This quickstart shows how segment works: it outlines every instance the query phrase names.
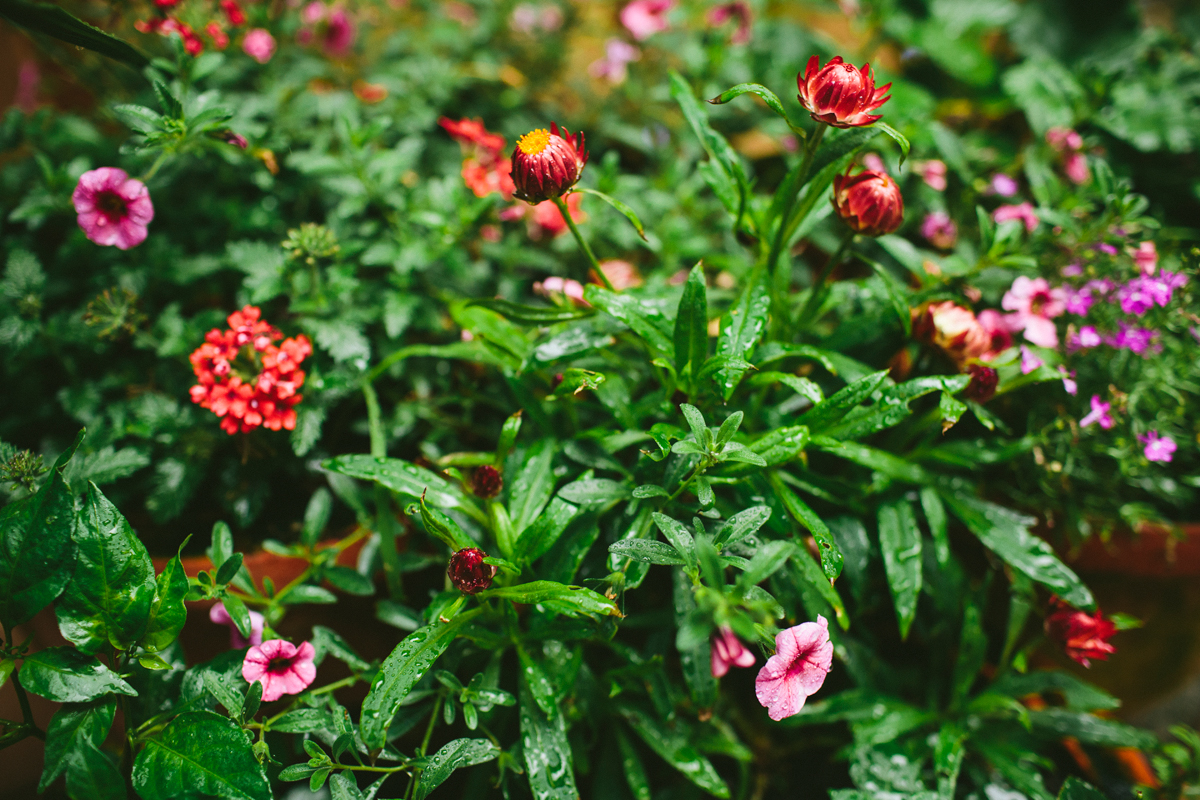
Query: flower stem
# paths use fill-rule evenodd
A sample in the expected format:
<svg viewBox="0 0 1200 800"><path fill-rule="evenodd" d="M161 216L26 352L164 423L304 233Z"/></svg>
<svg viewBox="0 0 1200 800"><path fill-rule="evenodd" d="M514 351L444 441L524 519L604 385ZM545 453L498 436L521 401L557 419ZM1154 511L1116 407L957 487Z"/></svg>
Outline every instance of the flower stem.
<svg viewBox="0 0 1200 800"><path fill-rule="evenodd" d="M790 263L785 267L779 263L787 237L791 229L791 220L800 192L806 184L816 152L825 134L828 125L821 123L805 143L805 151L799 170L798 188L795 194L787 199L778 223L767 259L766 267L772 278L773 324L777 336L782 335L787 323L788 318L786 299L789 293L791 273Z"/></svg>
<svg viewBox="0 0 1200 800"><path fill-rule="evenodd" d="M606 288L612 291L617 291L601 267L595 255L577 227L569 211L567 204L562 197L552 198L552 202L557 206L565 221L590 263L592 268ZM587 284L586 275L583 283Z"/></svg>
<svg viewBox="0 0 1200 800"><path fill-rule="evenodd" d="M165 149L159 155L148 170L140 178L141 182L145 183L154 177L157 172L165 162L169 154Z"/></svg>
<svg viewBox="0 0 1200 800"><path fill-rule="evenodd" d="M853 230L847 229L838 248L827 260L812 286L810 295L800 314L799 323L806 327L812 316L819 308L828 292L828 279L834 269L841 261L847 252L854 238L855 234Z"/></svg>
<svg viewBox="0 0 1200 800"><path fill-rule="evenodd" d="M391 498L388 489L380 484L375 485L376 515L376 527L381 537L381 555L386 579L390 593L393 598L399 598L402 594L402 574L399 553L396 547L398 532L395 518L392 513ZM386 438L381 419L381 412L377 394L371 382L363 382L362 389L367 406L372 456L379 458L386 457Z"/></svg>

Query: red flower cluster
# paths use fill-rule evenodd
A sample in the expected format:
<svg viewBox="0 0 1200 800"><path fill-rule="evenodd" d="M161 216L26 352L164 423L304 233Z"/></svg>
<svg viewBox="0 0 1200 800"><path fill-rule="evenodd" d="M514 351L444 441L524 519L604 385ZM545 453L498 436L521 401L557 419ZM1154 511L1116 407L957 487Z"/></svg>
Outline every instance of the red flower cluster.
<svg viewBox="0 0 1200 800"><path fill-rule="evenodd" d="M190 360L199 383L190 389L192 400L222 418L221 428L230 434L249 431L261 425L273 430L294 429L296 424L295 406L303 397L297 393L306 376L299 366L312 351L310 341L303 335L285 339L279 344L274 343L283 337L282 332L260 319L260 308L248 306L228 316L228 330L213 329L207 334L205 343L191 354Z"/></svg>
<svg viewBox="0 0 1200 800"><path fill-rule="evenodd" d="M462 119L458 122L442 116L438 122L454 139L464 146L464 158L462 172L464 181L477 197L484 197L493 192L499 192L506 200L511 198L515 189L511 176L513 162L502 154L507 145L504 137L487 131L481 120Z"/></svg>
<svg viewBox="0 0 1200 800"><path fill-rule="evenodd" d="M1053 611L1045 620L1045 629L1048 637L1060 644L1069 657L1086 667L1090 667L1090 659L1105 660L1117 649L1107 641L1116 633L1116 626L1110 619L1105 619L1099 609L1092 615L1072 607L1057 597L1052 597L1050 602Z"/></svg>
<svg viewBox="0 0 1200 800"><path fill-rule="evenodd" d="M155 33L165 37L177 32L183 40L186 51L193 56L199 55L205 48L205 43L197 32L188 24L180 20L171 13L180 5L180 0L154 0L161 16L135 21L135 28L142 33ZM219 5L230 27L242 26L248 19L238 0L219 0ZM214 47L220 51L229 45L229 37L218 20L214 19L205 24L204 32L211 40Z"/></svg>

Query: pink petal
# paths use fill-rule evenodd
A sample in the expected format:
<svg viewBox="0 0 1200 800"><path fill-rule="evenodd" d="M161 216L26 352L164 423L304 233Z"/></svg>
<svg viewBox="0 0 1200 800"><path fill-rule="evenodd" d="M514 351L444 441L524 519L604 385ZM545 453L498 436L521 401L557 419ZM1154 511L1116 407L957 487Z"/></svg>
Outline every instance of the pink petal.
<svg viewBox="0 0 1200 800"><path fill-rule="evenodd" d="M271 702L278 699L285 694L283 687L276 675L268 674L262 677L260 681L263 685L263 691L262 702Z"/></svg>
<svg viewBox="0 0 1200 800"><path fill-rule="evenodd" d="M1053 322L1043 317L1035 316L1028 316L1025 321L1024 337L1028 341L1036 345L1047 348L1056 348L1058 344L1057 330Z"/></svg>
<svg viewBox="0 0 1200 800"><path fill-rule="evenodd" d="M210 619L213 623L224 625L230 625L232 620L223 603L218 602L211 608L209 613Z"/></svg>

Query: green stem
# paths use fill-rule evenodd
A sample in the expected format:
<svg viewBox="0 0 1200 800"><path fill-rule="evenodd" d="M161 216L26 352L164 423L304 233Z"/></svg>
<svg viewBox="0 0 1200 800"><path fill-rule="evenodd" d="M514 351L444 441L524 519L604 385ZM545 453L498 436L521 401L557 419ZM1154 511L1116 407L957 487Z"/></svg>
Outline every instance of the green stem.
<svg viewBox="0 0 1200 800"><path fill-rule="evenodd" d="M778 264L785 244L785 239L791 228L790 223L800 191L805 185L817 150L828 126L822 123L806 141L804 154L800 169L796 193L788 198L778 223L768 256L766 266L772 277L774 290L772 296L775 306L774 312L780 326L786 318L786 300L790 286L790 265L786 270Z"/></svg>
<svg viewBox="0 0 1200 800"><path fill-rule="evenodd" d="M592 268L606 288L612 291L617 291L602 269L595 255L577 227L570 213L566 201L561 197L551 198L560 211L568 227L574 236L590 263ZM587 283L586 276L583 283Z"/></svg>
<svg viewBox="0 0 1200 800"><path fill-rule="evenodd" d="M14 670L11 675L11 679L17 696L19 705L21 709L25 727L28 733L33 735L40 739L45 740L45 733L35 724L32 712L26 692L20 682L19 675L19 670Z"/></svg>
<svg viewBox="0 0 1200 800"><path fill-rule="evenodd" d="M843 258L848 250L854 238L855 232L848 228L838 248L828 259L811 288L809 297L800 314L799 323L806 327L811 320L812 315L818 310L828 292L828 279L834 269Z"/></svg>
<svg viewBox="0 0 1200 800"><path fill-rule="evenodd" d="M669 496L664 504L664 507L672 502L683 493L696 477L702 474L706 470L707 466L706 462L702 460L683 483L677 489L674 493Z"/></svg>
<svg viewBox="0 0 1200 800"><path fill-rule="evenodd" d="M165 149L159 155L148 170L140 179L144 184L154 177L157 172L165 162L169 154Z"/></svg>
<svg viewBox="0 0 1200 800"><path fill-rule="evenodd" d="M392 512L391 497L386 487L376 483L375 488L376 514L376 527L381 537L381 555L390 595L394 598L399 598L402 594L402 574L400 556L395 543L399 533L395 518ZM367 407L372 456L379 458L386 457L386 439L381 420L381 412L377 394L371 382L363 382L362 388Z"/></svg>
<svg viewBox="0 0 1200 800"><path fill-rule="evenodd" d="M443 701L443 695L439 692L437 697L420 747L418 751L418 757L422 757L426 755L439 712ZM416 773L411 776L405 795L405 800L410 800L415 785Z"/></svg>

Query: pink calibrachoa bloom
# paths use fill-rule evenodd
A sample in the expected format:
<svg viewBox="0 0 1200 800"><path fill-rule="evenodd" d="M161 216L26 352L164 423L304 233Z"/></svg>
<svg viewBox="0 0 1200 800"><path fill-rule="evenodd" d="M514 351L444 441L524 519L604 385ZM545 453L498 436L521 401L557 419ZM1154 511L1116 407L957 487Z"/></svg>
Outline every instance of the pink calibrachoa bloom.
<svg viewBox="0 0 1200 800"><path fill-rule="evenodd" d="M154 218L154 210L147 187L140 181L131 178L120 168L102 167L82 174L72 196L78 223L88 239L97 244L127 250L143 242L147 236L147 226Z"/></svg>
<svg viewBox="0 0 1200 800"><path fill-rule="evenodd" d="M535 282L532 287L535 294L557 301L561 298L572 302L576 305L583 307L591 306L584 298L584 286L577 281L556 276L550 276L539 282Z"/></svg>
<svg viewBox="0 0 1200 800"><path fill-rule="evenodd" d="M1154 462L1170 462L1177 447L1176 443L1168 436L1162 436L1154 429L1143 435L1138 435L1138 441L1144 445L1144 454L1147 460Z"/></svg>
<svg viewBox="0 0 1200 800"><path fill-rule="evenodd" d="M314 663L315 649L310 642L304 642L298 647L284 640L274 639L248 649L243 665L242 676L250 683L261 682L263 686L262 700L268 703L286 695L294 695L304 691L316 678L316 667Z"/></svg>
<svg viewBox="0 0 1200 800"><path fill-rule="evenodd" d="M1075 379L1075 372L1067 370L1065 366L1059 365L1058 369L1062 377L1062 381L1064 389L1067 393L1073 396L1077 395L1078 391L1078 385Z"/></svg>
<svg viewBox="0 0 1200 800"><path fill-rule="evenodd" d="M1002 298L1002 307L1012 313L1005 319L1011 331L1023 330L1025 338L1030 342L1043 347L1053 348L1058 346L1058 335L1052 319L1061 315L1066 309L1066 292L1060 287L1051 288L1044 278L1031 279L1025 276L1019 276Z"/></svg>
<svg viewBox="0 0 1200 800"><path fill-rule="evenodd" d="M620 14L620 22L638 41L642 41L657 33L665 30L670 26L665 15L675 6L675 0L634 0L623 8Z"/></svg>
<svg viewBox="0 0 1200 800"><path fill-rule="evenodd" d="M1090 179L1090 170L1087 163L1086 157L1081 153L1071 153L1064 158L1064 172L1068 178L1075 184L1080 185L1087 183Z"/></svg>
<svg viewBox="0 0 1200 800"><path fill-rule="evenodd" d="M261 64L269 62L276 50L276 41L270 32L262 28L256 28L247 32L243 40L242 47L244 52Z"/></svg>
<svg viewBox="0 0 1200 800"><path fill-rule="evenodd" d="M1013 337L1006 324L1004 315L993 309L986 309L978 314L977 319L990 341L988 351L980 356L983 360L989 360L1001 352L1011 347L1013 343Z"/></svg>
<svg viewBox="0 0 1200 800"><path fill-rule="evenodd" d="M727 674L731 666L735 666L743 668L753 666L756 660L754 654L748 649L743 644L728 626L723 626L711 638L711 669L714 677L720 678Z"/></svg>
<svg viewBox="0 0 1200 800"><path fill-rule="evenodd" d="M1020 220L1030 234L1039 226L1040 221L1031 203L1025 202L1017 205L1004 205L997 208L993 214L993 219L997 224L1012 220Z"/></svg>
<svg viewBox="0 0 1200 800"><path fill-rule="evenodd" d="M1094 423L1098 423L1102 429L1109 430L1115 426L1115 421L1111 414L1111 403L1102 402L1098 395L1093 395L1090 402L1091 408L1091 412L1079 421L1080 427L1087 427Z"/></svg>
<svg viewBox="0 0 1200 800"><path fill-rule="evenodd" d="M1023 344L1020 348L1020 367L1022 374L1027 374L1031 373L1039 367L1043 366L1044 361L1037 356Z"/></svg>
<svg viewBox="0 0 1200 800"><path fill-rule="evenodd" d="M213 623L228 626L230 630L231 649L241 649L251 645L261 645L265 620L263 614L249 609L251 624L251 634L249 640L242 636L223 603L218 602L210 610L210 619Z"/></svg>
<svg viewBox="0 0 1200 800"><path fill-rule="evenodd" d="M817 621L803 623L780 632L776 637L776 654L770 657L756 678L756 696L760 703L768 709L770 718L776 721L792 716L800 712L807 698L820 689L832 665L833 647L828 634L827 619L818 614Z"/></svg>
<svg viewBox="0 0 1200 800"><path fill-rule="evenodd" d="M1088 325L1080 328L1078 332L1071 337L1068 342L1068 351L1073 351L1083 349L1089 349L1100 346L1104 341L1095 326Z"/></svg>
<svg viewBox="0 0 1200 800"><path fill-rule="evenodd" d="M736 28L730 39L730 43L736 45L743 45L749 43L751 35L752 12L748 3L743 0L737 0L709 9L706 19L709 25L713 27L718 27L733 19L736 23Z"/></svg>

